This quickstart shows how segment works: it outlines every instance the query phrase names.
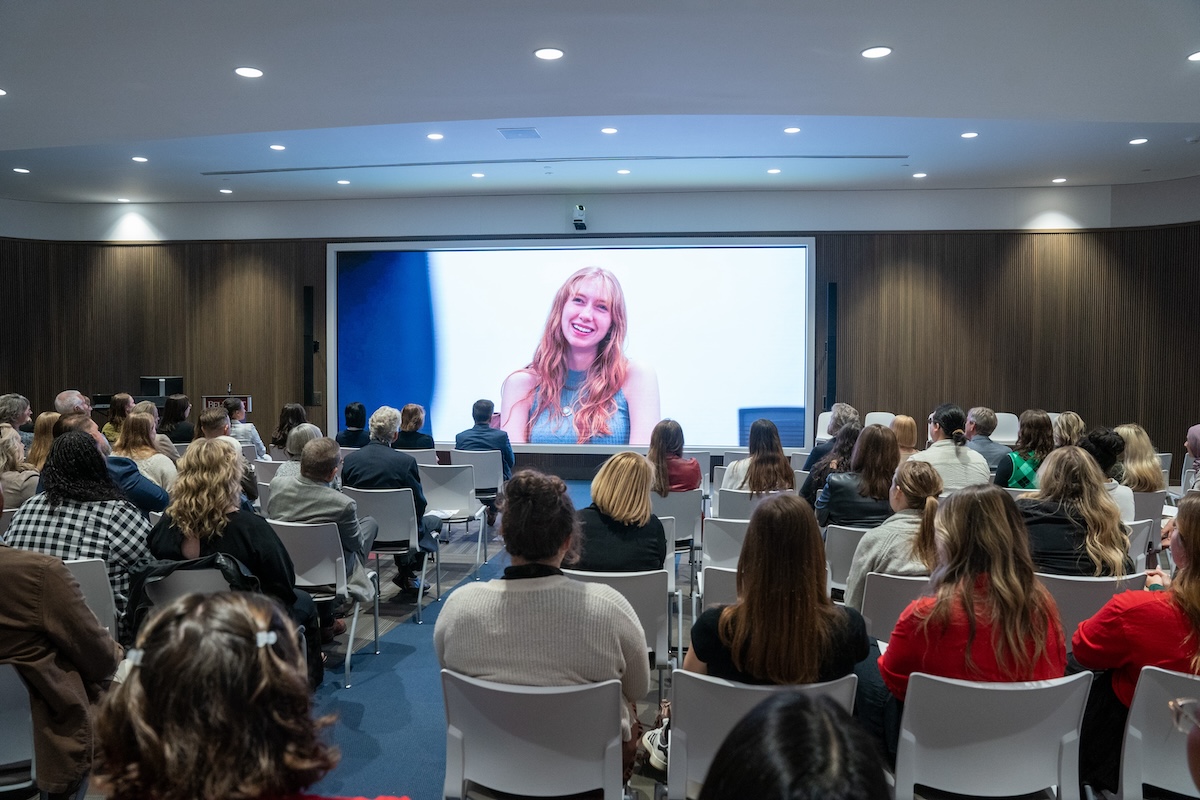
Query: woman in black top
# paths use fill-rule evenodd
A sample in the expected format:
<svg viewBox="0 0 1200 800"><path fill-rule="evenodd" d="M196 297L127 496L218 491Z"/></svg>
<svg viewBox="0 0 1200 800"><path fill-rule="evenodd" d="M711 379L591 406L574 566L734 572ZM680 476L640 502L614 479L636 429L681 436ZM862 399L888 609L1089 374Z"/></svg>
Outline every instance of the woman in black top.
<svg viewBox="0 0 1200 800"><path fill-rule="evenodd" d="M401 420L400 429L396 439L392 445L394 449L407 450L427 450L436 448L432 436L419 432L425 421L425 411L419 404L406 404L401 411Z"/></svg>
<svg viewBox="0 0 1200 800"><path fill-rule="evenodd" d="M569 567L580 570L630 572L662 569L667 555L667 547L663 525L651 512L650 488L652 480L652 468L647 460L637 453L625 452L612 456L601 468L592 484L592 504L578 513L582 530L581 554Z"/></svg>
<svg viewBox="0 0 1200 800"><path fill-rule="evenodd" d="M850 459L850 471L829 474L815 505L818 520L821 525L833 524L866 527L878 526L891 516L890 491L892 478L901 458L895 431L880 425L872 425L865 428L857 440Z"/></svg>
<svg viewBox="0 0 1200 800"><path fill-rule="evenodd" d="M157 427L157 432L165 435L173 442L177 444L186 444L191 442L194 437L195 432L193 424L188 419L192 408L189 398L182 394L175 394L168 397L165 403L163 412Z"/></svg>

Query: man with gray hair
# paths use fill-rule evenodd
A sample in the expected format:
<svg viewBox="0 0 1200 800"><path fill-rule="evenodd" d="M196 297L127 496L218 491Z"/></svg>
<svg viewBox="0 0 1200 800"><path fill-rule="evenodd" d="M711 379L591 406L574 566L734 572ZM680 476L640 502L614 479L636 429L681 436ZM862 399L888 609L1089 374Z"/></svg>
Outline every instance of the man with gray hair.
<svg viewBox="0 0 1200 800"><path fill-rule="evenodd" d="M31 407L27 398L22 395L14 393L0 395L0 424L8 424L17 430L21 441L27 450L32 446L33 438L33 433L20 430L21 426L29 422L32 417Z"/></svg>
<svg viewBox="0 0 1200 800"><path fill-rule="evenodd" d="M997 415L992 409L985 407L974 407L969 410L964 431L965 435L968 439L967 446L984 457L988 464L989 469L994 473L1000 461L1011 452L1011 448L1001 443L993 442L990 438L998 423Z"/></svg>
<svg viewBox="0 0 1200 800"><path fill-rule="evenodd" d="M55 410L61 414L66 414L78 412L90 415L92 410L90 403L90 399L77 390L69 389L59 393L54 402Z"/></svg>
<svg viewBox="0 0 1200 800"><path fill-rule="evenodd" d="M816 443L805 462L803 469L808 471L833 449L836 437L839 431L848 424L852 422L861 424L859 412L852 406L846 403L836 402L830 409L831 415L826 432L830 438L824 442Z"/></svg>

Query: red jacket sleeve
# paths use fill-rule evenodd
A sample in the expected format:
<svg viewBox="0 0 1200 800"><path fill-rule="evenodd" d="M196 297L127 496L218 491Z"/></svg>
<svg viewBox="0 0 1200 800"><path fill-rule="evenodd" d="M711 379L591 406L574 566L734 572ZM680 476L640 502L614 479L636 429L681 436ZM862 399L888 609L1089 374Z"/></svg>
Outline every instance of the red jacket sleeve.
<svg viewBox="0 0 1200 800"><path fill-rule="evenodd" d="M890 637L885 651L879 658L878 665L881 676L889 691L901 701L905 699L909 676L914 672L922 671L924 656L929 649L929 645L924 634L920 629L920 621L913 612L928 600L917 600L910 604L900 617Z"/></svg>

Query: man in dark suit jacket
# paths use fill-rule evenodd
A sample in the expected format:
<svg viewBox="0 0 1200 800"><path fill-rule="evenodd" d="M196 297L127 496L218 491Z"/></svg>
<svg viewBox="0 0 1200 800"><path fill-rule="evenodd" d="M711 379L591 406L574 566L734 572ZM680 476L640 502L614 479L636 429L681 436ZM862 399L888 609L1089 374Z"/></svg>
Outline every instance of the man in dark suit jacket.
<svg viewBox="0 0 1200 800"><path fill-rule="evenodd" d="M456 449L466 451L487 451L496 450L500 451L503 465L503 479L508 480L511 476L515 460L508 434L503 429L489 427L494 411L494 402L482 398L474 404L472 414L475 426L456 435L455 445ZM488 487L494 489L499 487Z"/></svg>
<svg viewBox="0 0 1200 800"><path fill-rule="evenodd" d="M442 522L435 514L426 515L427 502L421 486L419 470L415 459L404 451L392 449L391 444L397 437L400 421L400 412L391 406L382 406L372 414L369 421L370 440L368 444L345 458L342 467L342 484L353 488L376 489L408 488L412 490L416 513L420 521L420 548L428 552L437 552L437 544L432 534L440 530ZM413 566L416 562L415 553L407 557L397 556L396 561L399 573L395 582L406 592L415 594L417 590Z"/></svg>

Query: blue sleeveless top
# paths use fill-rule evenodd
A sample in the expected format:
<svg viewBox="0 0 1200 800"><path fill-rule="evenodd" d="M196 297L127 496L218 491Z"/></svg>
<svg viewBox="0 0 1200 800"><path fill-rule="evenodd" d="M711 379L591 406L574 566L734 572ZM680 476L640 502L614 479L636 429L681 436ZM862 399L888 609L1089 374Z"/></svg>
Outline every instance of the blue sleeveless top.
<svg viewBox="0 0 1200 800"><path fill-rule="evenodd" d="M569 370L559 400L559 409L570 412L554 420L551 406L542 403L539 387L530 413L534 416L528 439L529 443L576 444L578 439L574 426L573 413L582 404L577 402L587 373L583 370ZM622 388L614 395L616 410L608 421L611 434L592 438L584 443L593 444L629 444L630 424L628 404Z"/></svg>

